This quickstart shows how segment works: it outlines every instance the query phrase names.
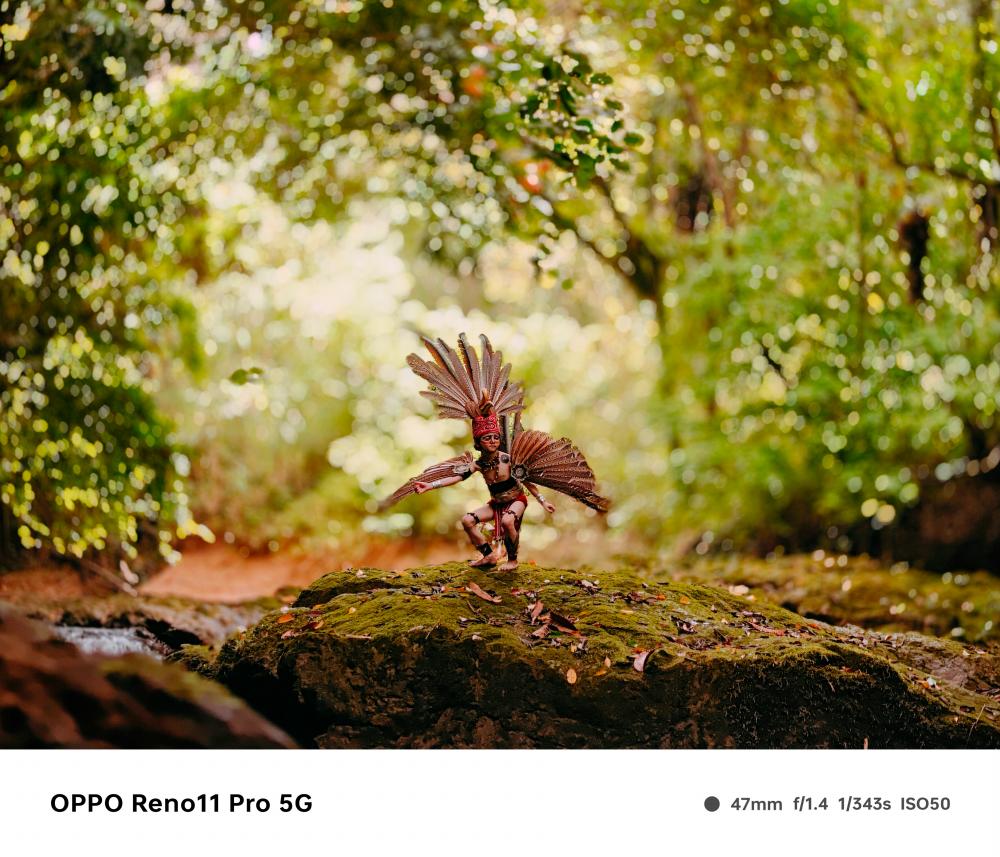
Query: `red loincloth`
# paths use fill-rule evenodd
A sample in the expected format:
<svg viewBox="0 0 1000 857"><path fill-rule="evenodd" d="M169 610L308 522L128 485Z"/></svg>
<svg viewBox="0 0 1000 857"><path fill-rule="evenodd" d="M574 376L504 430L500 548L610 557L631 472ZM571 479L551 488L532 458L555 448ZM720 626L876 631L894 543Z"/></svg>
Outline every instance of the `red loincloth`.
<svg viewBox="0 0 1000 857"><path fill-rule="evenodd" d="M515 502L522 502L527 506L527 497L522 491L518 496L508 501L498 500L491 498L488 503L494 512L494 532L493 541L499 541L502 537L502 516Z"/></svg>

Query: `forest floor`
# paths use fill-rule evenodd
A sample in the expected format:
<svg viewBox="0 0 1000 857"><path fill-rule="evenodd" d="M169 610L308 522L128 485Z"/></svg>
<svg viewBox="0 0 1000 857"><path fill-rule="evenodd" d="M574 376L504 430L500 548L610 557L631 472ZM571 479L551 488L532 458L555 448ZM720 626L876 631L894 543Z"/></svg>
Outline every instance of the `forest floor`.
<svg viewBox="0 0 1000 857"><path fill-rule="evenodd" d="M393 570L456 558L456 546L449 541L413 543L401 539L393 543L373 543L348 555L331 549L306 551L292 548L284 551L255 553L236 546L198 544L182 550L180 563L162 568L139 586L140 594L154 596L178 596L207 602L236 603L267 596L285 587L302 588L329 571L364 566L375 566ZM0 600L15 603L28 598L55 601L111 594L114 590L101 576L68 565L50 562L0 574Z"/></svg>
<svg viewBox="0 0 1000 857"><path fill-rule="evenodd" d="M523 564L577 569L582 576L599 576L602 571L628 567L646 580L707 584L753 600L762 600L833 625L852 624L885 632L916 631L934 636L997 644L1000 639L1000 579L985 571L938 573L921 570L902 563L890 565L871 558L828 554L823 551L765 559L736 554L702 557L660 554L602 540L599 547L589 542L563 539L545 549L528 553ZM366 539L350 547L314 549L290 547L274 552L252 552L245 547L194 542L183 550L179 564L164 567L137 586L142 599L180 599L209 606L249 604L287 591L296 592L329 572L366 568L390 572L470 558L468 546L454 539L399 539ZM50 564L0 574L0 601L25 607L43 604L51 608L84 600L91 602L116 601L122 597L105 578L88 571Z"/></svg>

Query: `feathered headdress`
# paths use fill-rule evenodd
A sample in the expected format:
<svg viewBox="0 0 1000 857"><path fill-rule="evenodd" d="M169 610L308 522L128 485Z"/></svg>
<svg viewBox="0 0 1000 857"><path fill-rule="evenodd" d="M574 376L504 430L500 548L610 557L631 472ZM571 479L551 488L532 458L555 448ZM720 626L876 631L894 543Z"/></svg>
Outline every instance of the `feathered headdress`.
<svg viewBox="0 0 1000 857"><path fill-rule="evenodd" d="M464 333L459 336L459 348L457 353L440 339L435 341L421 337L434 362L425 361L415 354L408 355L407 362L414 373L429 383L432 389L420 393L435 402L439 418L471 419L475 438L491 432L500 433L499 418L522 411L523 405L523 390L520 384L509 382L511 364L502 364L502 352L494 351L487 337L481 334L481 356L471 347Z"/></svg>

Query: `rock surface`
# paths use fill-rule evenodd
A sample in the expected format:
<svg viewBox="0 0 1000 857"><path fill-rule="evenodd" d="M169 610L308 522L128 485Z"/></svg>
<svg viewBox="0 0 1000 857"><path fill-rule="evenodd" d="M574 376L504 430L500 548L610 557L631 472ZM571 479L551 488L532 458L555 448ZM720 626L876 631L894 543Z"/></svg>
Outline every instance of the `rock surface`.
<svg viewBox="0 0 1000 857"><path fill-rule="evenodd" d="M807 617L834 624L854 624L880 631L912 631L971 642L1000 641L1000 578L986 571L938 573L897 564L889 568L869 558L845 556L818 551L811 555L804 554L763 560L737 555L725 555L665 564L641 556L630 559L632 566L641 568L646 579L708 584L727 588L731 593L768 601Z"/></svg>
<svg viewBox="0 0 1000 857"><path fill-rule="evenodd" d="M291 739L221 687L179 667L134 654L111 659L86 656L71 644L52 638L44 627L5 609L0 612L0 748L60 747L75 748L112 747L145 748L254 748L295 746Z"/></svg>
<svg viewBox="0 0 1000 857"><path fill-rule="evenodd" d="M887 634L814 622L786 610L703 585L643 582L630 571L593 572L584 580L578 572L523 566L512 575L491 575L456 563L395 573L372 569L328 574L303 591L293 607L271 613L246 632L226 642L212 667L199 655L196 662L302 742L333 747L1000 747L1000 657L984 649L911 633Z"/></svg>

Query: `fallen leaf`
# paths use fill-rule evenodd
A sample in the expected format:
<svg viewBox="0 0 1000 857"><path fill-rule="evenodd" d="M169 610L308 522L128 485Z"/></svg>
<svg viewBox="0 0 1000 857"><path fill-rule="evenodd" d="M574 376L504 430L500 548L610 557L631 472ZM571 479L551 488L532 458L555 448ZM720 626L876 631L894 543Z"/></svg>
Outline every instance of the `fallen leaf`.
<svg viewBox="0 0 1000 857"><path fill-rule="evenodd" d="M637 653L633 661L633 668L638 672L642 673L647 659L651 652L648 650L644 650Z"/></svg>
<svg viewBox="0 0 1000 857"><path fill-rule="evenodd" d="M604 661L604 666L608 668L610 668L612 663L610 657L605 656Z"/></svg>
<svg viewBox="0 0 1000 857"><path fill-rule="evenodd" d="M608 669L606 668L601 668L596 671L595 676L600 676L604 675L608 673Z"/></svg>
<svg viewBox="0 0 1000 857"><path fill-rule="evenodd" d="M572 620L567 617L563 616L550 610L550 622L563 632L579 635L579 632Z"/></svg>
<svg viewBox="0 0 1000 857"><path fill-rule="evenodd" d="M284 614L277 619L277 624L284 624L293 620L294 618L293 614L287 613L289 614Z"/></svg>
<svg viewBox="0 0 1000 857"><path fill-rule="evenodd" d="M534 631L531 635L532 637L541 639L548 635L550 628L549 624L545 624L540 627Z"/></svg>
<svg viewBox="0 0 1000 857"><path fill-rule="evenodd" d="M534 624L544 609L543 601L537 600L531 609L530 616L531 624Z"/></svg>
<svg viewBox="0 0 1000 857"><path fill-rule="evenodd" d="M281 636L281 639L287 639L298 636L299 632L295 630L289 629L284 632Z"/></svg>
<svg viewBox="0 0 1000 857"><path fill-rule="evenodd" d="M566 679L569 684L575 684L577 680L577 674L574 668L569 668L566 673Z"/></svg>
<svg viewBox="0 0 1000 857"><path fill-rule="evenodd" d="M356 612L357 608L352 606L348 609L349 614L352 614Z"/></svg>
<svg viewBox="0 0 1000 857"><path fill-rule="evenodd" d="M477 634L473 634L471 638L474 641L481 641L482 637L481 636Z"/></svg>
<svg viewBox="0 0 1000 857"><path fill-rule="evenodd" d="M623 609L619 609L619 613L626 614L630 614L628 615L634 614L635 611L630 609L626 609L622 608Z"/></svg>
<svg viewBox="0 0 1000 857"><path fill-rule="evenodd" d="M498 596L492 596L485 591L474 582L470 581L466 586L466 591L467 591L488 602L493 603L501 603L501 598Z"/></svg>
<svg viewBox="0 0 1000 857"><path fill-rule="evenodd" d="M690 599L686 596L682 595L679 600L680 603L685 605L690 603Z"/></svg>
<svg viewBox="0 0 1000 857"><path fill-rule="evenodd" d="M784 636L786 632L782 629L776 629L761 625L751 620L747 624L754 629L766 633L779 636Z"/></svg>
<svg viewBox="0 0 1000 857"><path fill-rule="evenodd" d="M307 628L314 630L319 629L324 623L324 619L321 618L308 623Z"/></svg>

